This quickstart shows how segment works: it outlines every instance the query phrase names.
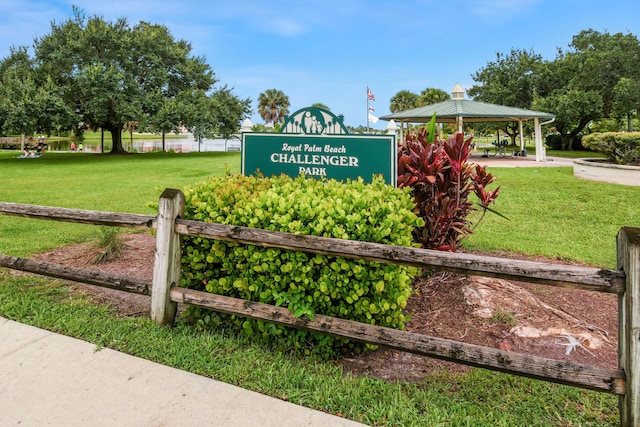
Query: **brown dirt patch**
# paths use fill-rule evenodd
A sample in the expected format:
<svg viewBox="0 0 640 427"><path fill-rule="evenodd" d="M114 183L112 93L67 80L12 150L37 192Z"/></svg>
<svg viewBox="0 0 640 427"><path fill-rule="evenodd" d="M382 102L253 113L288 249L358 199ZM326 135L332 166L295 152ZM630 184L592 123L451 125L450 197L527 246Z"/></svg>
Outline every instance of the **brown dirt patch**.
<svg viewBox="0 0 640 427"><path fill-rule="evenodd" d="M614 295L514 282L478 279L451 273L435 273L432 277L417 279L414 284L415 292L407 307L411 320L407 325L407 330L421 334L550 358L615 369L617 365L617 299ZM71 266L96 269L97 270L151 280L154 258L155 238L147 233L124 234L127 247L120 259L100 264L89 263L96 249L88 243L58 249L34 258ZM418 380L427 374L442 370L457 372L466 370L465 366L389 349L381 348L376 351L344 359L340 362L346 370L359 375L367 375L389 380ZM149 313L150 302L148 297L90 285L73 285L77 291L87 293L94 302L111 305L121 316L143 316ZM568 339L563 333L571 334L581 344L566 355ZM525 337L523 331L538 337Z"/></svg>

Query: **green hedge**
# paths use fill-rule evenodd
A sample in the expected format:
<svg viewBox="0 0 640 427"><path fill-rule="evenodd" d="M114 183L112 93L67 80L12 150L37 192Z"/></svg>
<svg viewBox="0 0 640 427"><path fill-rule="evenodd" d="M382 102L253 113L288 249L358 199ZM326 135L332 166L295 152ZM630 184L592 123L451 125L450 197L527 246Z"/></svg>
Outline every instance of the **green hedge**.
<svg viewBox="0 0 640 427"><path fill-rule="evenodd" d="M315 313L373 324L403 329L406 319L403 310L412 291L411 283L418 270L409 267L321 255L197 238L188 237L183 240L182 277L181 286L263 303L285 306L297 316L306 315L312 318ZM412 238L412 228L422 225L422 220L413 213L414 205L409 191L389 187L380 178L367 185L361 180L343 183L332 180L316 180L303 177L293 178L283 176L268 178L249 176L230 175L210 179L185 190L186 207L184 216L189 219L301 234L415 247ZM274 336L280 336L288 350L311 352L327 355L346 349L362 349L361 345L337 338L190 307L185 316L205 329L224 325L243 329L247 334L270 341Z"/></svg>
<svg viewBox="0 0 640 427"><path fill-rule="evenodd" d="M562 150L563 148L562 146L561 135L556 133L551 133L546 135L545 140L545 145L553 150ZM586 147L582 143L582 135L578 133L573 139L572 145L571 149L577 151L582 150Z"/></svg>
<svg viewBox="0 0 640 427"><path fill-rule="evenodd" d="M583 138L583 145L588 148L603 153L609 162L624 165L632 165L640 163L640 132L608 132L604 133L595 133L588 135Z"/></svg>

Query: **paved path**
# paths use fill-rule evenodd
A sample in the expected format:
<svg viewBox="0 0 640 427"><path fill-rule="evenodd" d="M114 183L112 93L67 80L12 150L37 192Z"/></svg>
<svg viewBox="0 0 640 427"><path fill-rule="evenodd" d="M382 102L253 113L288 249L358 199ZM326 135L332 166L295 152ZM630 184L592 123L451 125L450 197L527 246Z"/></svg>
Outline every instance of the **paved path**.
<svg viewBox="0 0 640 427"><path fill-rule="evenodd" d="M269 397L234 386L108 349L96 350L96 345L8 320L0 317L0 426L60 426L69 427L134 426L138 427L169 426L223 426L228 427L243 426L277 427L297 426L361 426L361 424Z"/></svg>
<svg viewBox="0 0 640 427"><path fill-rule="evenodd" d="M573 159L557 157L549 157L544 161L536 162L535 156L519 157L482 157L482 152L473 153L469 161L488 167L573 167Z"/></svg>

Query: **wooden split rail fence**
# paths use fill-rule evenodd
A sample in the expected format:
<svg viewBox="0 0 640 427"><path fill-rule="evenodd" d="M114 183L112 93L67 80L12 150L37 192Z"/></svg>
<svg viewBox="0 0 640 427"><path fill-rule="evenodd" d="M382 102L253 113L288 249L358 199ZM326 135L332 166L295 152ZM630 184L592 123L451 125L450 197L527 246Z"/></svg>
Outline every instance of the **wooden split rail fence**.
<svg viewBox="0 0 640 427"><path fill-rule="evenodd" d="M166 189L160 198L158 216L58 208L0 202L0 214L22 217L139 229L156 229L156 250L152 282L143 280L4 255L0 255L0 266L13 269L151 296L151 318L160 325L173 324L178 303L189 304L218 311L324 333L463 364L619 395L621 426L640 426L640 228L623 227L617 235L617 270L611 270L409 248L373 243L292 234L244 227L208 223L182 219L184 208L184 195L178 190ZM619 369L613 370L506 351L315 314L313 319L294 316L285 308L212 294L179 287L181 250L180 240L185 235L270 247L386 263L404 264L421 268L616 294L619 301Z"/></svg>

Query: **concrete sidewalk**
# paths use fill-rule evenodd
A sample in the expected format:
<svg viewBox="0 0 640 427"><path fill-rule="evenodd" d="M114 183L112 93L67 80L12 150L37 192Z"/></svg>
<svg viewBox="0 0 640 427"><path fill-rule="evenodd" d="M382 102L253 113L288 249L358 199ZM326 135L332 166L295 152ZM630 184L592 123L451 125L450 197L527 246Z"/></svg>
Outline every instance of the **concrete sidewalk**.
<svg viewBox="0 0 640 427"><path fill-rule="evenodd" d="M549 157L545 160L540 162L536 162L535 155L531 156L523 157L483 157L481 152L474 152L470 157L469 162L489 167L573 167L573 159L569 158L555 157Z"/></svg>
<svg viewBox="0 0 640 427"><path fill-rule="evenodd" d="M258 426L262 427L303 426L361 426L361 424L269 397L221 382L155 363L108 349L96 350L96 345L8 320L0 317L0 426L173 426Z"/></svg>

